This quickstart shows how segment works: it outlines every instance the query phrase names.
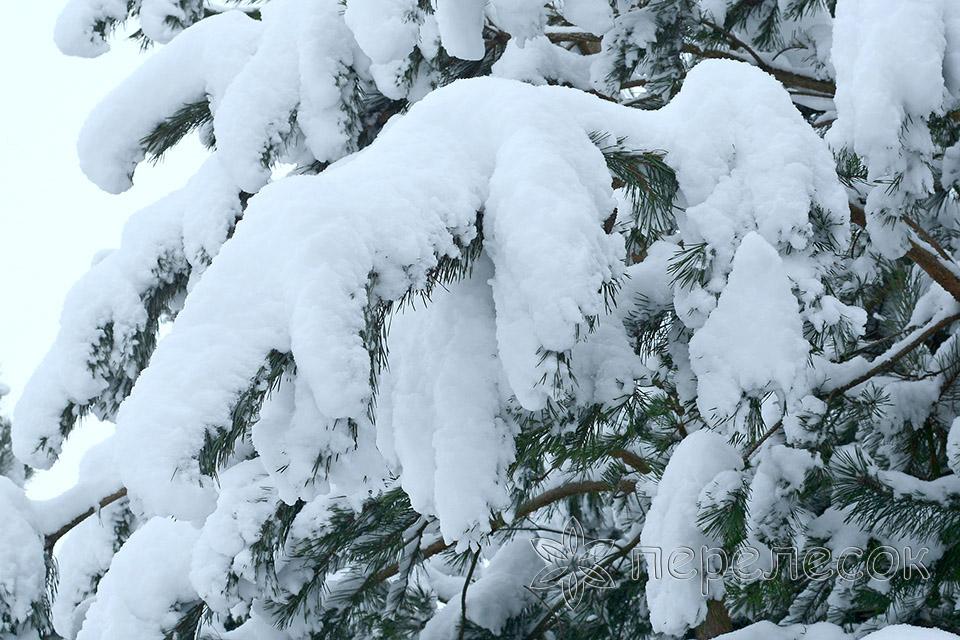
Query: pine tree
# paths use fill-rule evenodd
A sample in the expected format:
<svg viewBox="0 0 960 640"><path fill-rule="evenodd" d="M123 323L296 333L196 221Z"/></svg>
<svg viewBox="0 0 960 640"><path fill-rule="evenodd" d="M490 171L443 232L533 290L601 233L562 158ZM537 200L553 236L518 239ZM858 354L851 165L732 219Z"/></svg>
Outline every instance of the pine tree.
<svg viewBox="0 0 960 640"><path fill-rule="evenodd" d="M11 554L32 587L7 592L0 574L0 637L302 639L419 638L767 638L947 638L960 630L960 265L960 14L949 0L456 0L278 0L221 4L195 0L70 0L56 28L57 44L68 55L99 56L122 31L159 51L94 110L80 135L80 164L91 180L111 193L132 187L135 169L197 131L211 157L187 186L129 219L120 248L94 266L67 299L58 340L25 390L14 415L13 451L34 469L50 466L79 418L90 413L117 424L116 436L89 453L79 486L50 503L31 504L11 481L3 539L41 544L44 553Z"/></svg>

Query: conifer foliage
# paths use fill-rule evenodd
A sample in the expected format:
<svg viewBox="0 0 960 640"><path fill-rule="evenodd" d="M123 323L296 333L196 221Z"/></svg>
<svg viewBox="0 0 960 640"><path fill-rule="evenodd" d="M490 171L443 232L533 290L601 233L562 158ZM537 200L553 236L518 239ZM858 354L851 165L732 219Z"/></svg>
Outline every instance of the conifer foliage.
<svg viewBox="0 0 960 640"><path fill-rule="evenodd" d="M494 639L773 638L955 638L960 631L960 263L960 10L949 0L239 0L69 0L54 31L65 54L96 57L124 34L158 50L94 109L79 136L80 167L97 186L116 194L133 186L136 168L197 132L210 157L186 186L129 219L120 246L94 266L68 296L57 341L23 392L11 426L0 421L0 638L106 640ZM87 453L79 484L51 502L33 503L22 494L27 468L49 468L80 418L90 413L116 424L116 434ZM672 562L686 548L693 577L678 577Z"/></svg>

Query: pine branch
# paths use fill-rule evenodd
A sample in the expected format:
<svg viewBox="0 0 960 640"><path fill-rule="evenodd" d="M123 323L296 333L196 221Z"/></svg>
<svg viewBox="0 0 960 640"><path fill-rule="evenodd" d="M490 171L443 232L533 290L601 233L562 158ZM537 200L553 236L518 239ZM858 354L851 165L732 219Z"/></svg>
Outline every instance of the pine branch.
<svg viewBox="0 0 960 640"><path fill-rule="evenodd" d="M461 621L459 633L459 640L464 640L464 633L466 629L467 621L467 594L472 578L481 555L481 550L478 548L474 555L470 568L467 574L461 594Z"/></svg>
<svg viewBox="0 0 960 640"><path fill-rule="evenodd" d="M933 335L953 322L960 319L960 314L954 314L929 325L926 329L916 332L911 340L899 350L889 355L885 354L875 359L875 365L862 375L831 391L831 399L855 387L888 370L895 364L914 349L925 342Z"/></svg>
<svg viewBox="0 0 960 640"><path fill-rule="evenodd" d="M911 247L905 255L924 270L929 276L949 293L956 300L960 303L960 277L940 260L935 254L922 247L911 239L910 241ZM854 203L850 203L851 221L861 227L866 228L866 217L863 208ZM947 255L944 250L930 238L931 246L942 255ZM913 221L906 222L908 218L903 218L909 227ZM922 236L917 230L922 239L926 233L925 231Z"/></svg>
<svg viewBox="0 0 960 640"><path fill-rule="evenodd" d="M519 520L542 508L566 498L582 495L610 492L629 493L635 490L635 484L628 481L623 481L619 487L612 487L607 483L599 481L583 481L566 484L547 491L520 505L515 514L513 520ZM433 543L423 550L422 559L427 559L455 546L455 542L447 545L442 538ZM399 563L393 563L374 575L372 582L377 583L383 582L397 574L399 570ZM502 517L498 517L491 522L491 534L507 525Z"/></svg>
<svg viewBox="0 0 960 640"><path fill-rule="evenodd" d="M121 488L120 490L100 500L96 507L92 507L82 513L53 533L45 536L44 547L45 551L51 552L58 541L70 531L96 512L121 499L127 495L127 488Z"/></svg>
<svg viewBox="0 0 960 640"><path fill-rule="evenodd" d="M836 84L765 65L760 68L773 76L784 85L797 87L815 92L824 97L832 97L836 92ZM682 52L704 58L729 59L744 62L750 62L742 57L727 52L701 48L692 44L683 44Z"/></svg>

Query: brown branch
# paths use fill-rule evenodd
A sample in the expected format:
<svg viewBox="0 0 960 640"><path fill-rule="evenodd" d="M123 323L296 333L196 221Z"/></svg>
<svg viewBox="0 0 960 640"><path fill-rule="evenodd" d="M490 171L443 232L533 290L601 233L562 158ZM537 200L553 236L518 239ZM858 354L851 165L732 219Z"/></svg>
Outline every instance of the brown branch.
<svg viewBox="0 0 960 640"><path fill-rule="evenodd" d="M903 216L903 220L907 226L911 228L917 235L940 255L944 260L952 261L953 259L931 235L916 222L907 216Z"/></svg>
<svg viewBox="0 0 960 640"><path fill-rule="evenodd" d="M749 447L741 458L746 462L761 445L770 437L782 427L783 419L781 418L773 425L756 441Z"/></svg>
<svg viewBox="0 0 960 640"><path fill-rule="evenodd" d="M772 68L764 61L760 57L752 48L733 34L712 22L704 19L701 23L716 31L725 37L730 44L732 49L744 49L756 62L759 67L767 72Z"/></svg>
<svg viewBox="0 0 960 640"><path fill-rule="evenodd" d="M901 359L918 346L926 341L938 331L951 323L960 319L960 313L944 318L933 324L923 331L896 353L888 357L879 356L882 360L863 374L830 392L825 401L828 405L832 399L888 370ZM782 427L783 421L782 418L773 425L755 442L745 452L742 457L745 462L757 451L764 442Z"/></svg>
<svg viewBox="0 0 960 640"><path fill-rule="evenodd" d="M879 356L882 361L857 378L831 391L830 398L843 393L890 369L893 365L918 346L926 341L938 331L955 321L960 320L960 314L955 314L944 318L928 327L896 353L886 358Z"/></svg>
<svg viewBox="0 0 960 640"><path fill-rule="evenodd" d="M909 240L911 247L905 255L915 263L956 300L960 303L960 278L938 258L936 254L926 249L913 240ZM918 234L923 240L927 242L939 253L949 259L948 254L923 230L914 221L904 218L906 224ZM851 222L861 227L866 227L866 217L863 208L853 203L849 203Z"/></svg>
<svg viewBox="0 0 960 640"><path fill-rule="evenodd" d="M697 640L710 640L719 636L733 631L733 625L728 611L723 601L711 599L707 601L707 614L705 620L695 628L695 633Z"/></svg>
<svg viewBox="0 0 960 640"><path fill-rule="evenodd" d="M96 507L92 507L69 522L53 533L45 536L44 547L45 551L50 552L59 540L70 531L95 513L109 505L119 500L127 495L127 488L121 488L120 490L100 500Z"/></svg>
<svg viewBox="0 0 960 640"><path fill-rule="evenodd" d="M764 65L760 68L773 76L784 85L793 86L817 92L824 97L832 97L836 91L836 87L833 83L817 79L792 72ZM691 44L686 44L681 47L683 52L705 58L722 59L729 59L744 62L750 62L742 57L723 51L701 48Z"/></svg>
<svg viewBox="0 0 960 640"><path fill-rule="evenodd" d="M568 42L579 44L595 44L599 45L601 38L591 33L585 32L549 32L544 35L553 43L558 44Z"/></svg>
<svg viewBox="0 0 960 640"><path fill-rule="evenodd" d="M465 580L461 595L461 624L459 632L459 640L463 640L467 622L467 592L477 565L481 555L481 550L479 547L476 551L468 573Z"/></svg>
<svg viewBox="0 0 960 640"><path fill-rule="evenodd" d="M630 466L635 470L643 474L650 473L651 469L648 463L638 455L630 451L623 449L617 449L612 452L612 456L621 460Z"/></svg>

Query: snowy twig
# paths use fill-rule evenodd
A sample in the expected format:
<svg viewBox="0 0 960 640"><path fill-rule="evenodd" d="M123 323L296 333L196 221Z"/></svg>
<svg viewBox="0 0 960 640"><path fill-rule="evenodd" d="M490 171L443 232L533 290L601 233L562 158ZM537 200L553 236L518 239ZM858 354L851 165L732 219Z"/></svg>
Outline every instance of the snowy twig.
<svg viewBox="0 0 960 640"><path fill-rule="evenodd" d="M743 49L755 60L760 68L769 72L772 68L747 44L728 31L716 24L707 20L702 20L702 24L718 32L726 38L733 49Z"/></svg>
<svg viewBox="0 0 960 640"><path fill-rule="evenodd" d="M875 376L888 370L897 362L914 349L925 342L939 330L960 319L960 314L953 314L932 323L922 330L918 329L909 338L904 341L904 346L895 352L878 356L874 361L874 366L864 373L856 378L831 391L830 398L841 394L867 381Z"/></svg>
<svg viewBox="0 0 960 640"><path fill-rule="evenodd" d="M765 441L782 427L783 419L781 418L773 425L757 440L746 450L742 457L746 463L752 455Z"/></svg>
<svg viewBox="0 0 960 640"><path fill-rule="evenodd" d="M924 329L915 331L911 338L907 339L902 347L889 355L885 354L877 357L874 361L874 366L861 375L834 389L830 392L825 401L829 404L832 399L886 371L915 348L926 341L935 333L951 323L960 319L960 314L953 314L929 325ZM782 417L743 453L744 462L748 460L768 438L778 431L783 425Z"/></svg>
<svg viewBox="0 0 960 640"><path fill-rule="evenodd" d="M482 549L478 548L475 553L474 557L467 575L464 584L461 594L461 623L459 633L459 640L463 640L467 621L466 610L467 612L467 592L480 557Z"/></svg>
<svg viewBox="0 0 960 640"><path fill-rule="evenodd" d="M520 505L514 516L514 520L519 520L542 508L565 498L593 493L614 492L622 494L631 492L635 490L635 483L624 479L616 488L605 482L588 480L566 484L547 491ZM423 549L422 558L427 559L453 547L455 543L448 544L441 538ZM373 576L370 582L376 584L388 579L397 574L399 570L399 564L395 563L386 567ZM491 532L495 532L508 524L499 516L491 522Z"/></svg>
<svg viewBox="0 0 960 640"><path fill-rule="evenodd" d="M954 271L940 260L936 254L922 247L915 240L910 240L911 247L905 255L919 266L936 282L956 300L960 303L960 279ZM914 222L904 218L907 225L939 254L946 255L946 253L933 239ZM861 227L866 227L866 217L864 209L855 203L850 203L851 221Z"/></svg>
<svg viewBox="0 0 960 640"><path fill-rule="evenodd" d="M58 541L71 530L98 511L119 500L127 495L127 488L121 488L120 490L100 500L96 507L92 507L63 526L53 533L45 536L44 549L48 552L52 550Z"/></svg>
<svg viewBox="0 0 960 640"><path fill-rule="evenodd" d="M792 72L767 66L761 66L762 70L774 76L777 80L786 85L799 87L817 92L824 97L832 97L836 90L836 86L830 82L817 79ZM728 59L744 62L750 61L731 53L717 50L703 49L691 44L685 44L681 47L683 52L705 58Z"/></svg>

